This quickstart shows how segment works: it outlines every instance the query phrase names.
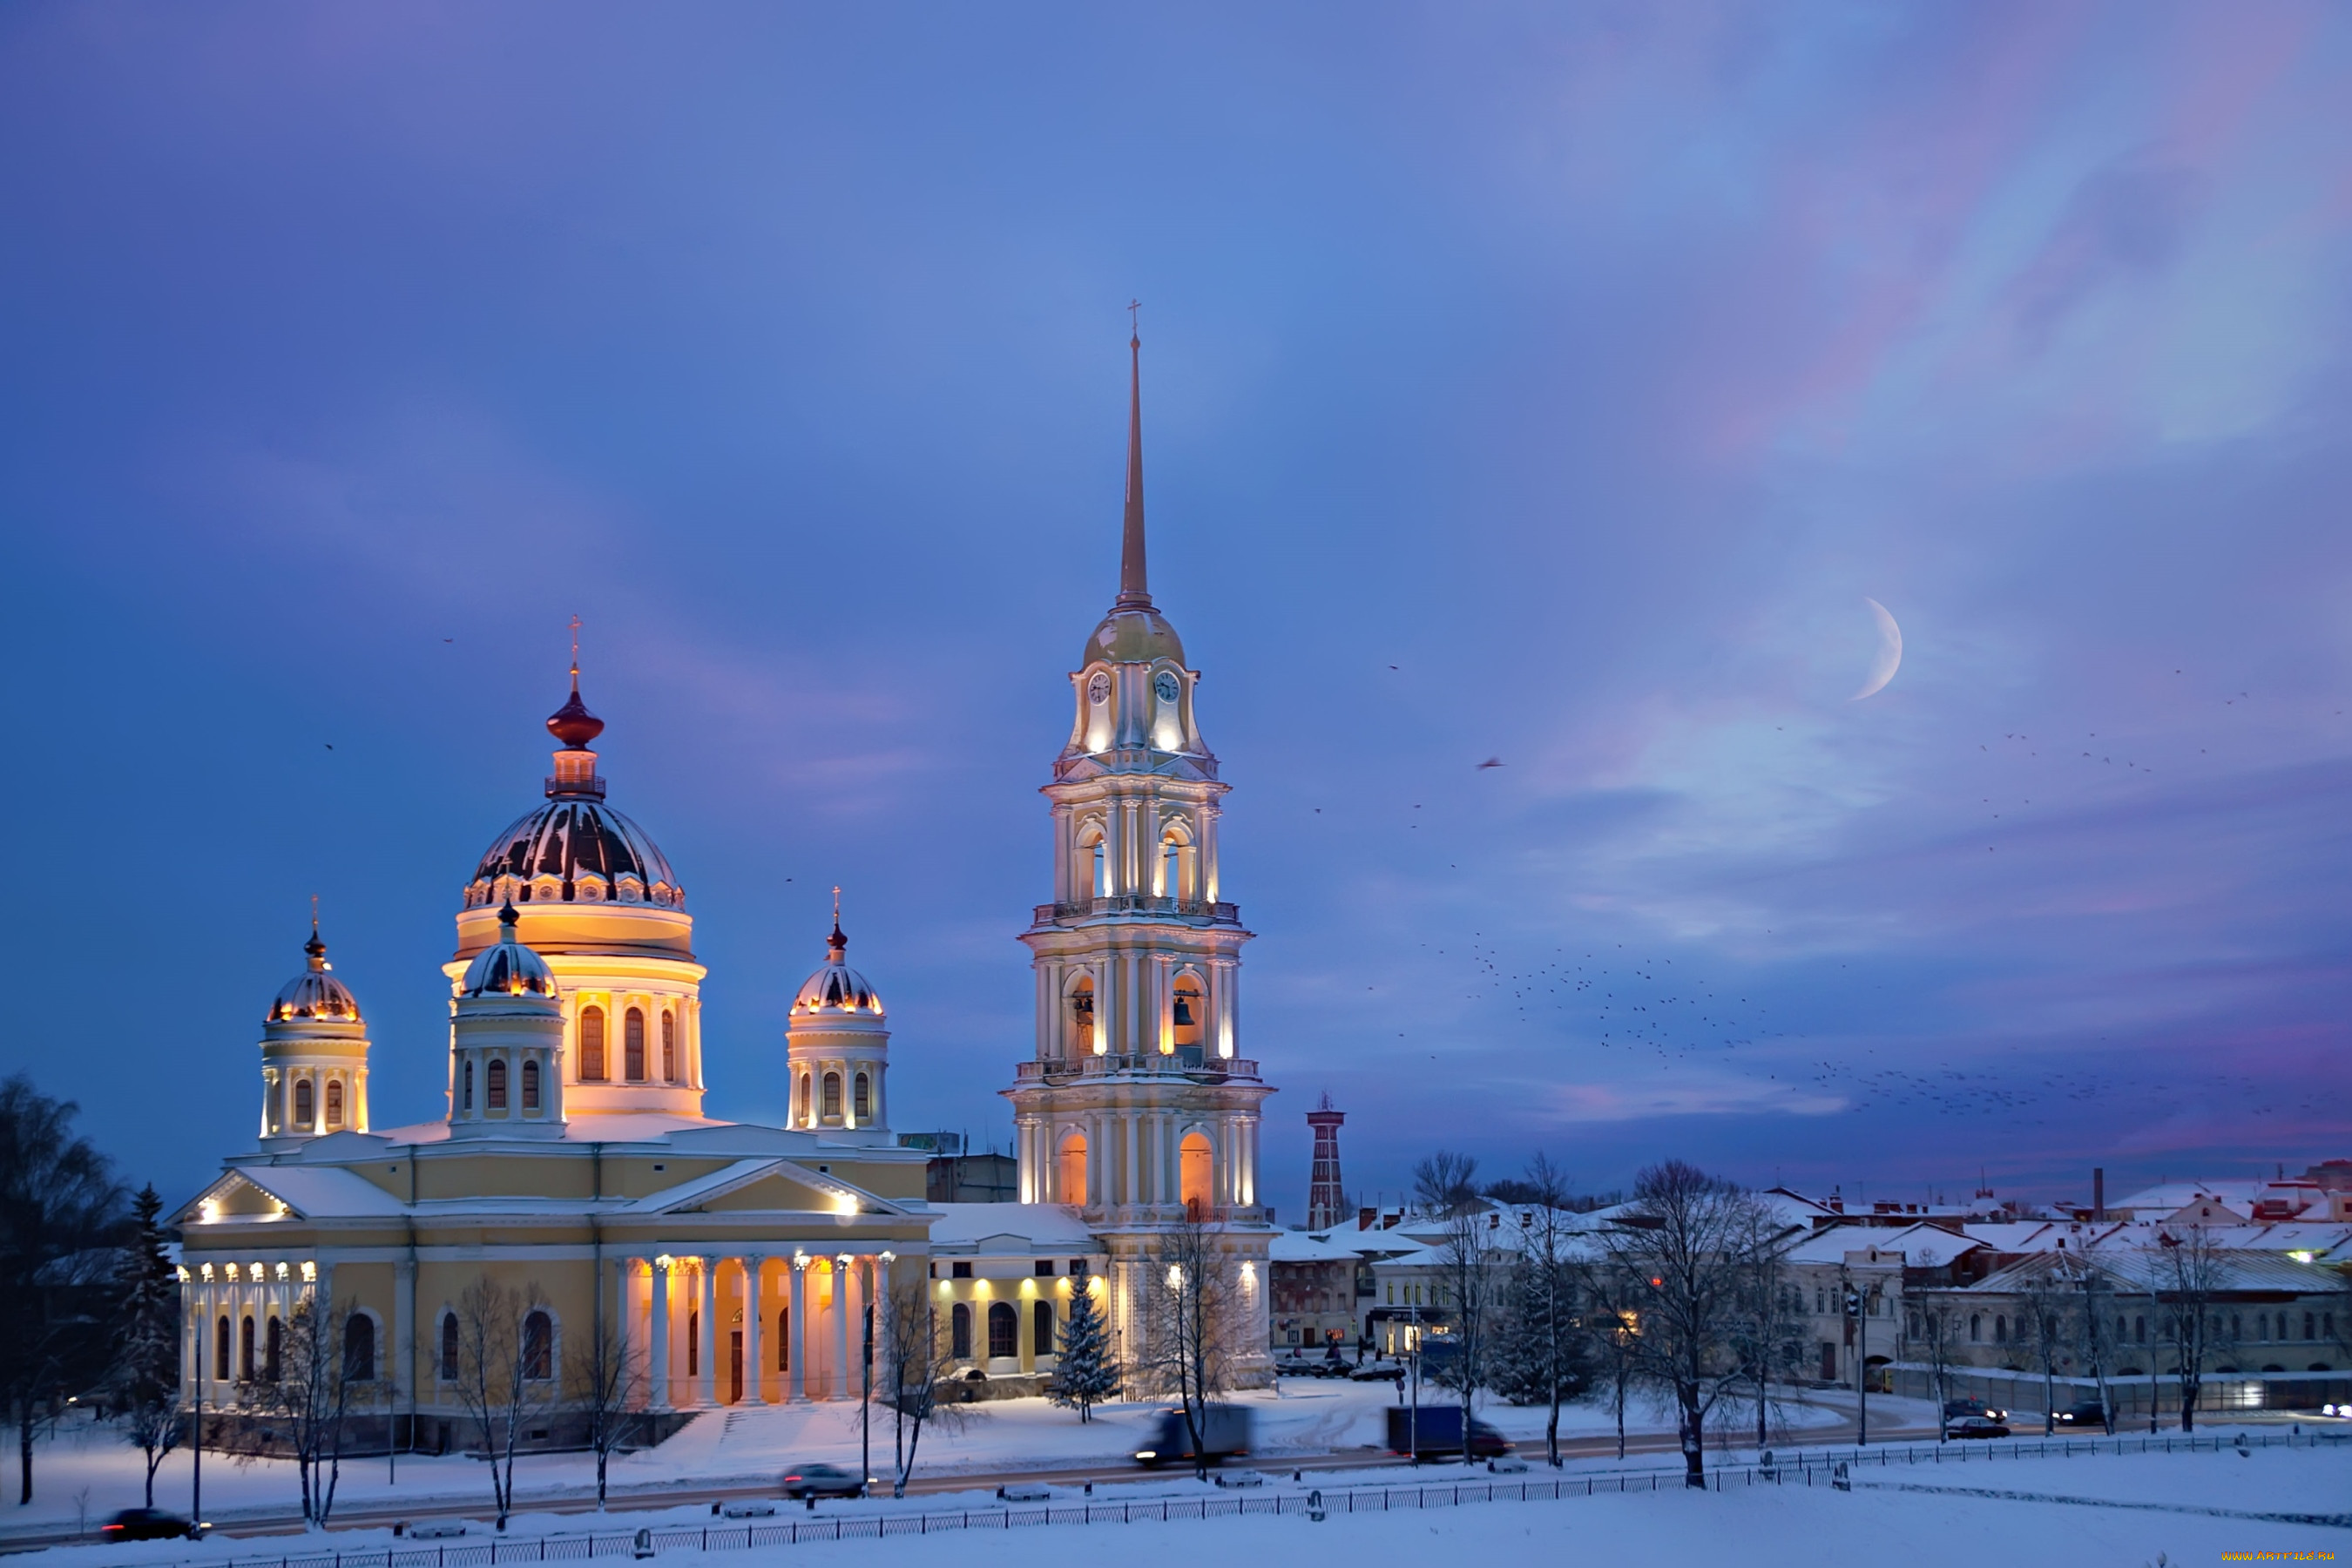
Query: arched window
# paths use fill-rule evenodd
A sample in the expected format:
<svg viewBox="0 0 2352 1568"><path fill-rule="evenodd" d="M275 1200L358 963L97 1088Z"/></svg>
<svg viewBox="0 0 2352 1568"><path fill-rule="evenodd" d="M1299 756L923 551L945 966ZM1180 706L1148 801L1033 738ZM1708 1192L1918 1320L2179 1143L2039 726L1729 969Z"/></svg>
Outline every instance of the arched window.
<svg viewBox="0 0 2352 1568"><path fill-rule="evenodd" d="M2004 1315L1996 1315L1994 1328L1995 1343L2006 1343L2008 1338L2006 1319Z"/></svg>
<svg viewBox="0 0 2352 1568"><path fill-rule="evenodd" d="M777 1367L778 1372L789 1372L791 1368L790 1332L791 1327L791 1315L789 1307L779 1310L776 1325Z"/></svg>
<svg viewBox="0 0 2352 1568"><path fill-rule="evenodd" d="M459 1324L455 1313L446 1313L441 1321L438 1373L443 1380L456 1380L459 1372Z"/></svg>
<svg viewBox="0 0 2352 1568"><path fill-rule="evenodd" d="M1073 1131L1066 1136L1058 1149L1058 1201L1066 1204L1084 1205L1088 1201L1087 1185L1087 1142L1083 1134Z"/></svg>
<svg viewBox="0 0 2352 1568"><path fill-rule="evenodd" d="M521 1360L524 1378L545 1382L552 1376L552 1321L545 1310L532 1310L525 1318L522 1330Z"/></svg>
<svg viewBox="0 0 2352 1568"><path fill-rule="evenodd" d="M1198 977L1188 973L1178 976L1174 984L1172 1005L1173 1043L1177 1047L1198 1047L1202 1043L1205 1007L1201 982Z"/></svg>
<svg viewBox="0 0 2352 1568"><path fill-rule="evenodd" d="M872 1100L869 1076L866 1071L859 1071L855 1075L853 1086L853 1107L856 1119L862 1123L872 1120Z"/></svg>
<svg viewBox="0 0 2352 1568"><path fill-rule="evenodd" d="M326 1126L331 1129L342 1127L344 1115L344 1088L341 1080L330 1080L325 1087Z"/></svg>
<svg viewBox="0 0 2352 1568"><path fill-rule="evenodd" d="M841 1119L843 1100L841 1078L838 1072L827 1071L823 1078L823 1116L827 1121L837 1121Z"/></svg>
<svg viewBox="0 0 2352 1568"><path fill-rule="evenodd" d="M521 1106L526 1110L541 1110L541 1069L537 1060L526 1060L521 1066Z"/></svg>
<svg viewBox="0 0 2352 1568"><path fill-rule="evenodd" d="M605 1037L605 1016L602 1008L593 1005L582 1008L579 1023L580 1047L580 1080L584 1081L604 1081L606 1078Z"/></svg>
<svg viewBox="0 0 2352 1568"><path fill-rule="evenodd" d="M216 1324L215 1379L225 1383L231 1377L231 1324L229 1317L224 1314L218 1317Z"/></svg>
<svg viewBox="0 0 2352 1568"><path fill-rule="evenodd" d="M1190 1214L1204 1215L1216 1205L1213 1186L1213 1155L1208 1137L1196 1131L1184 1135L1180 1146L1181 1170L1181 1199Z"/></svg>
<svg viewBox="0 0 2352 1568"><path fill-rule="evenodd" d="M461 1109L469 1111L474 1108L474 1064L470 1059L462 1064L461 1075L462 1086Z"/></svg>
<svg viewBox="0 0 2352 1568"><path fill-rule="evenodd" d="M265 1341L264 1375L267 1381L275 1383L282 1379L284 1336L284 1321L279 1316L272 1315L268 1321Z"/></svg>
<svg viewBox="0 0 2352 1568"><path fill-rule="evenodd" d="M307 1078L298 1079L295 1086L294 1103L294 1122L299 1127L307 1131L312 1127L314 1108L313 1087L310 1080Z"/></svg>
<svg viewBox="0 0 2352 1568"><path fill-rule="evenodd" d="M1069 993L1069 1043L1080 1053L1097 1053L1104 1047L1097 1035L1095 989L1091 977L1081 977Z"/></svg>
<svg viewBox="0 0 2352 1568"><path fill-rule="evenodd" d="M1969 1338L1972 1342L1981 1342L1981 1321L1979 1315L1971 1314L1969 1321Z"/></svg>
<svg viewBox="0 0 2352 1568"><path fill-rule="evenodd" d="M661 1042L662 1077L665 1081L673 1082L678 1081L676 1048L676 1020L673 1012L665 1009L661 1016Z"/></svg>
<svg viewBox="0 0 2352 1568"><path fill-rule="evenodd" d="M1197 854L1181 826L1172 826L1164 837L1160 847L1160 896L1183 902L1197 901L1202 895L1197 885Z"/></svg>
<svg viewBox="0 0 2352 1568"><path fill-rule="evenodd" d="M486 1066L486 1108L491 1110L504 1110L508 1108L508 1065L503 1059L493 1058Z"/></svg>
<svg viewBox="0 0 2352 1568"><path fill-rule="evenodd" d="M992 1358L1009 1358L1018 1356L1018 1318L1015 1309L1010 1302L997 1301L990 1305L988 1314L989 1355Z"/></svg>
<svg viewBox="0 0 2352 1568"><path fill-rule="evenodd" d="M250 1314L242 1318L239 1332L238 1361L240 1380L250 1381L257 1375L256 1351L256 1321Z"/></svg>
<svg viewBox="0 0 2352 1568"><path fill-rule="evenodd" d="M969 1303L958 1302L953 1305L950 1315L950 1356L956 1359L970 1359L972 1352L972 1324L971 1310Z"/></svg>
<svg viewBox="0 0 2352 1568"><path fill-rule="evenodd" d="M805 1126L810 1121L811 1113L812 1079L810 1075L804 1072L798 1076L796 1096L797 1105L795 1121Z"/></svg>
<svg viewBox="0 0 2352 1568"><path fill-rule="evenodd" d="M375 1325L372 1317L355 1311L346 1320L343 1350L344 1374L346 1381L371 1382L375 1378Z"/></svg>
<svg viewBox="0 0 2352 1568"><path fill-rule="evenodd" d="M1054 1353L1055 1349L1055 1314L1052 1302L1039 1299L1033 1305L1033 1352L1039 1356Z"/></svg>
<svg viewBox="0 0 2352 1568"><path fill-rule="evenodd" d="M625 1069L628 1082L643 1082L646 1077L646 1019L642 1009L633 1006L625 1013Z"/></svg>
<svg viewBox="0 0 2352 1568"><path fill-rule="evenodd" d="M2135 1343L2147 1343L2147 1331L2146 1317L2138 1316L2134 1318L2134 1330L2133 1336Z"/></svg>

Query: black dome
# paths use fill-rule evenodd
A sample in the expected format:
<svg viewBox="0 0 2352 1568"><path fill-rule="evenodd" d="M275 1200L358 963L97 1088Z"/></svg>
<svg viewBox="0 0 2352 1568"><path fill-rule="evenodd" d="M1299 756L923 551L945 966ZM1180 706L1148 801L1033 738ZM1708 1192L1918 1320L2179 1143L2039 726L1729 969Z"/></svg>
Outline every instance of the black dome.
<svg viewBox="0 0 2352 1568"><path fill-rule="evenodd" d="M647 904L682 910L683 894L666 858L640 827L621 813L597 800L578 796L552 797L503 831L483 856L466 891L466 908L548 897L534 888L552 877L559 886L551 892L556 899ZM580 887L583 879L592 879L588 890Z"/></svg>

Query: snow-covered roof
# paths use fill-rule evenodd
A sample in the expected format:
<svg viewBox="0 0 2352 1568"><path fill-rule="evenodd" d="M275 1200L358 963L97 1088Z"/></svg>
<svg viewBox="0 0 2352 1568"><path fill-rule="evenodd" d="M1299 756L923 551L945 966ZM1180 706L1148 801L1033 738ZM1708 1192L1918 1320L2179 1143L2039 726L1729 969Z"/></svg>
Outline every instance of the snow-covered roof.
<svg viewBox="0 0 2352 1568"><path fill-rule="evenodd" d="M937 1205L933 1210L939 1216L930 1232L934 1250L948 1247L1004 1252L1030 1251L1083 1255L1101 1252L1100 1245L1072 1205L999 1202Z"/></svg>
<svg viewBox="0 0 2352 1568"><path fill-rule="evenodd" d="M1356 1262L1364 1255L1349 1239L1358 1236L1371 1237L1381 1233L1348 1231L1319 1235L1301 1231L1286 1230L1276 1233L1270 1242L1270 1259L1276 1263Z"/></svg>
<svg viewBox="0 0 2352 1568"><path fill-rule="evenodd" d="M2333 1269L2270 1253L2233 1250L2215 1252L2211 1289L2221 1292L2275 1292L2314 1294L2339 1289L2339 1278ZM2151 1246L2107 1247L2095 1251L2095 1266L2116 1291L2130 1294L2168 1293L2176 1288L2175 1259L2168 1248ZM2054 1251L2014 1262L1966 1289L1979 1294L2014 1293L2061 1267L2061 1255Z"/></svg>
<svg viewBox="0 0 2352 1568"><path fill-rule="evenodd" d="M249 1185L285 1205L294 1216L310 1219L392 1217L406 1212L401 1199L350 1170L333 1166L258 1165L234 1167L208 1187L188 1209L193 1210L206 1200L223 1198L239 1184Z"/></svg>
<svg viewBox="0 0 2352 1568"><path fill-rule="evenodd" d="M1834 1227L1803 1238L1781 1255L1784 1263L1843 1265L1850 1254L1875 1252L1884 1259L1893 1259L1910 1267L1941 1267L1963 1253L1977 1248L1981 1243L1942 1227L1921 1224L1895 1230L1847 1226Z"/></svg>
<svg viewBox="0 0 2352 1568"><path fill-rule="evenodd" d="M2162 1184L2109 1203L2110 1209L2126 1210L2140 1216L2173 1213L2204 1196L2215 1199L2242 1213L2263 1194L2270 1183L2257 1179L2212 1182L2177 1182Z"/></svg>

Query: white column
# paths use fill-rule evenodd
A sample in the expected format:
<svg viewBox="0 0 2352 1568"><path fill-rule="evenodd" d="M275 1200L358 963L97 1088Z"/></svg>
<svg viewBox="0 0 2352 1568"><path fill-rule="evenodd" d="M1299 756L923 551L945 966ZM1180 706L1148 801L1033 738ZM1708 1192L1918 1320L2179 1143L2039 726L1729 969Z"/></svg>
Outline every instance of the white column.
<svg viewBox="0 0 2352 1568"><path fill-rule="evenodd" d="M850 1370L849 1299L850 1273L842 1257L837 1254L833 1261L832 1286L832 1310L835 1321L836 1356L832 1381L835 1396L845 1399L851 1397L854 1386Z"/></svg>
<svg viewBox="0 0 2352 1568"><path fill-rule="evenodd" d="M716 1258L707 1255L700 1259L698 1274L699 1326L698 1341L699 1373L695 1396L701 1405L709 1406L717 1405L717 1370L715 1314L716 1298L715 1292Z"/></svg>
<svg viewBox="0 0 2352 1568"><path fill-rule="evenodd" d="M743 1289L745 1326L744 1347L745 1367L744 1403L751 1405L765 1404L761 1384L765 1364L762 1352L765 1303L761 1286L765 1258L754 1253L740 1259L744 1279Z"/></svg>
<svg viewBox="0 0 2352 1568"><path fill-rule="evenodd" d="M805 1383L807 1334L806 1331L805 1271L807 1260L804 1255L796 1255L791 1261L790 1300L790 1367L788 1398L796 1403L806 1400Z"/></svg>
<svg viewBox="0 0 2352 1568"><path fill-rule="evenodd" d="M650 1352L648 1365L648 1400L651 1409L667 1409L670 1405L670 1295L671 1260L662 1256L652 1260L649 1291Z"/></svg>
<svg viewBox="0 0 2352 1568"><path fill-rule="evenodd" d="M641 1260L634 1257L624 1257L615 1260L614 1336L622 1364L625 1367L633 1337L631 1330L633 1285L636 1265Z"/></svg>

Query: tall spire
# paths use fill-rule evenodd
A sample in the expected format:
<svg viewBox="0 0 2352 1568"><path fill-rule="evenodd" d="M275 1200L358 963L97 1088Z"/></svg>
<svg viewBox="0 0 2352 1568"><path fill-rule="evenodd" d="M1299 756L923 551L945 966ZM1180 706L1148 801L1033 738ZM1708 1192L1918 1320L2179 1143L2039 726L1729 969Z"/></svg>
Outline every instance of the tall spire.
<svg viewBox="0 0 2352 1568"><path fill-rule="evenodd" d="M1139 329L1131 329L1130 433L1124 518L1120 588L1115 609L1151 608L1147 580L1139 396ZM1140 307L1131 302L1131 312Z"/></svg>

